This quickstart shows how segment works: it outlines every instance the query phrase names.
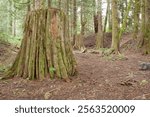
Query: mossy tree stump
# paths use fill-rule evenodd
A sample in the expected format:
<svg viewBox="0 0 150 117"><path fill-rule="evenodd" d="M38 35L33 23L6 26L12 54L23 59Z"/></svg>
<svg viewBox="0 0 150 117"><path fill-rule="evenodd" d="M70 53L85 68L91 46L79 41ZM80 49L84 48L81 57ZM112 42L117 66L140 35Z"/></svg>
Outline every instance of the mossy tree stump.
<svg viewBox="0 0 150 117"><path fill-rule="evenodd" d="M76 63L72 50L70 41L68 37L67 19L64 13L57 9L40 9L38 10L29 12L26 17L25 23L24 34L20 50L17 56L15 61L12 66L7 72L5 76L5 78L12 77L16 77L14 76L21 77L31 79L39 79L47 77L53 78L56 77L65 79L67 81L69 80L69 76L74 75L76 71Z"/></svg>

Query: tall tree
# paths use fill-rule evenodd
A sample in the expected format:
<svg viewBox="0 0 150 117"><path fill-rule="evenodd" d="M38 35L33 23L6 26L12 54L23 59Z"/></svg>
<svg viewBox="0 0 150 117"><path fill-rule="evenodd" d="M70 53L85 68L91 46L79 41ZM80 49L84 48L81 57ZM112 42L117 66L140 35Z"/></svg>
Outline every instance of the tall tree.
<svg viewBox="0 0 150 117"><path fill-rule="evenodd" d="M96 34L96 49L104 48L103 47L103 40L104 42L103 36L103 32L102 19L102 0L98 0L97 3L98 3L97 7L98 6L97 18L98 20L98 32Z"/></svg>
<svg viewBox="0 0 150 117"><path fill-rule="evenodd" d="M149 54L150 52L150 27L149 29L150 25L150 14L149 16L150 12L150 7L149 3L150 5L150 0L145 0L141 1L142 5L141 4L142 12L142 17L141 30L140 37L141 39L139 45L140 43L140 47L143 47L144 51L144 54Z"/></svg>
<svg viewBox="0 0 150 117"><path fill-rule="evenodd" d="M107 0L107 5L106 14L105 18L104 27L103 31L106 32L107 25L108 21L108 17L109 13L108 15L109 9L109 3L108 5L109 1L110 0Z"/></svg>
<svg viewBox="0 0 150 117"><path fill-rule="evenodd" d="M108 30L111 31L112 31L112 18L111 5L111 0L107 0L108 6Z"/></svg>
<svg viewBox="0 0 150 117"><path fill-rule="evenodd" d="M76 0L73 0L73 45L75 45L75 41L77 37L76 38L77 34L77 4Z"/></svg>
<svg viewBox="0 0 150 117"><path fill-rule="evenodd" d="M13 23L13 35L15 38L16 34L16 16L17 15L16 11L17 13L16 9L14 9L14 10ZM13 1L13 4L14 8L15 8L15 3Z"/></svg>
<svg viewBox="0 0 150 117"><path fill-rule="evenodd" d="M31 2L30 4L31 0L28 0L27 7L27 11L30 11L31 9Z"/></svg>
<svg viewBox="0 0 150 117"><path fill-rule="evenodd" d="M141 1L141 8L142 20L140 32L141 40L141 44L140 42L141 45L139 46L143 46L144 41L145 27L146 26L145 23L145 0Z"/></svg>
<svg viewBox="0 0 150 117"><path fill-rule="evenodd" d="M11 1L9 1L9 34L12 34L13 36L13 18L12 14L13 2Z"/></svg>
<svg viewBox="0 0 150 117"><path fill-rule="evenodd" d="M85 11L85 1L84 0L80 0L80 6L81 4L80 9L80 26L81 24L80 36L79 34L77 38L76 36L74 48L80 50L85 49L84 43L83 43L85 32L85 28L87 21L87 20L84 13Z"/></svg>
<svg viewBox="0 0 150 117"><path fill-rule="evenodd" d="M52 2L52 0L48 0L48 6L50 9Z"/></svg>
<svg viewBox="0 0 150 117"><path fill-rule="evenodd" d="M137 39L137 37L139 30L139 21L140 17L139 19L140 13L140 0L134 0L134 28L133 39Z"/></svg>
<svg viewBox="0 0 150 117"><path fill-rule="evenodd" d="M59 0L58 3L59 8L61 9L62 1L63 0Z"/></svg>
<svg viewBox="0 0 150 117"><path fill-rule="evenodd" d="M119 51L119 43L120 45L119 36L119 29L118 14L118 9L116 8L118 8L117 4L118 6L117 2L118 4L118 0L112 0L112 43L111 47L117 54Z"/></svg>
<svg viewBox="0 0 150 117"><path fill-rule="evenodd" d="M98 31L98 23L97 10L97 5L96 0L93 0L93 17L94 21L93 19L94 23L94 30L96 34Z"/></svg>
<svg viewBox="0 0 150 117"><path fill-rule="evenodd" d="M122 35L125 31L127 27L127 20L131 18L129 18L129 13L131 9L131 5L132 1L129 1L128 6L126 6L126 10L124 14L124 18L123 16L122 20L123 18L122 23L122 27L120 28L119 35L119 40L120 42L121 38Z"/></svg>

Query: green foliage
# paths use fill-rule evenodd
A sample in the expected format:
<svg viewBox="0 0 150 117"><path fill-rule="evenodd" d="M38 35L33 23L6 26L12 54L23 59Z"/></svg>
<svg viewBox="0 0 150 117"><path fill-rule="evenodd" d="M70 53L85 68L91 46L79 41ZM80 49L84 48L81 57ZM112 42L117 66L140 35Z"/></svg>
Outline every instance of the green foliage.
<svg viewBox="0 0 150 117"><path fill-rule="evenodd" d="M4 75L2 74L8 70L9 67L10 69L10 65L6 66L7 65L0 64L0 80L4 79L3 78L2 76Z"/></svg>
<svg viewBox="0 0 150 117"><path fill-rule="evenodd" d="M21 37L17 36L15 37L6 33L0 33L0 42L4 42L12 44L18 46L20 46L22 37L20 36Z"/></svg>
<svg viewBox="0 0 150 117"><path fill-rule="evenodd" d="M114 51L114 49L112 48L106 48L104 49L103 50L103 54L104 56L108 56L112 54Z"/></svg>
<svg viewBox="0 0 150 117"><path fill-rule="evenodd" d="M124 60L128 60L128 59L125 55L121 54L107 54L107 56L105 53L104 58L107 60L111 61L115 61L122 60L120 61ZM105 52L107 51L109 53L110 49L107 49Z"/></svg>
<svg viewBox="0 0 150 117"><path fill-rule="evenodd" d="M51 76L55 76L54 75L56 70L54 67L50 67L49 70ZM50 77L52 78L54 77Z"/></svg>
<svg viewBox="0 0 150 117"><path fill-rule="evenodd" d="M2 72L6 71L6 67L1 65L0 68L0 72Z"/></svg>
<svg viewBox="0 0 150 117"><path fill-rule="evenodd" d="M117 57L118 60L126 60L128 59L124 56L126 55L120 54L118 54Z"/></svg>
<svg viewBox="0 0 150 117"><path fill-rule="evenodd" d="M27 11L27 3L26 5L27 1L28 0L1 0L0 3L0 15L1 13L0 18L0 41L2 41L10 43L17 45L20 45L20 43L23 33L23 29L22 27L24 20L25 15Z"/></svg>
<svg viewBox="0 0 150 117"><path fill-rule="evenodd" d="M4 72L8 70L11 66L13 64L6 64L8 65L4 64L1 64L0 62L0 72Z"/></svg>

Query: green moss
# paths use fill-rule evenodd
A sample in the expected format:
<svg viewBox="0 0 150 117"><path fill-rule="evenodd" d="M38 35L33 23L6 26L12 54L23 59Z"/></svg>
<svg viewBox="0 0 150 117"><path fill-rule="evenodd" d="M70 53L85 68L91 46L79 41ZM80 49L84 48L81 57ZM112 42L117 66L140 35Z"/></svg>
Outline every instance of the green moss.
<svg viewBox="0 0 150 117"><path fill-rule="evenodd" d="M75 60L74 56L72 52L71 44L69 38L68 29L66 25L64 24L67 24L66 17L64 13L61 13L61 11L56 9L38 9L40 10L30 12L27 16L26 19L24 33L24 37L22 41L21 48L13 65L8 71L6 75L7 77L16 76L22 77L32 80L37 79L41 79L50 76L50 78L54 78L55 76L58 78L62 78L69 81L67 78L74 73L75 69Z"/></svg>

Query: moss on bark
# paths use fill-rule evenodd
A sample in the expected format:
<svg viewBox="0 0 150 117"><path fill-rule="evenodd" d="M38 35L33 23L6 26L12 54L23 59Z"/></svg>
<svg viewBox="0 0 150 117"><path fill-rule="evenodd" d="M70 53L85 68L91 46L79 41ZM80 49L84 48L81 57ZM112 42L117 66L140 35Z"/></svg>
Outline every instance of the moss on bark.
<svg viewBox="0 0 150 117"><path fill-rule="evenodd" d="M76 71L76 61L72 52L71 43L70 45L70 40L68 37L67 29L65 24L67 23L67 19L64 13L57 9L51 9L53 8L49 9L42 9L34 11L32 11L27 14L25 22L24 35L21 46L20 50L14 63L10 69L7 72L4 77L5 78L15 77L16 76L31 79L39 79L47 77L53 78L54 76L60 78L64 79L69 82L69 76L74 75Z"/></svg>

